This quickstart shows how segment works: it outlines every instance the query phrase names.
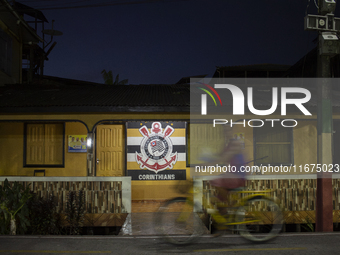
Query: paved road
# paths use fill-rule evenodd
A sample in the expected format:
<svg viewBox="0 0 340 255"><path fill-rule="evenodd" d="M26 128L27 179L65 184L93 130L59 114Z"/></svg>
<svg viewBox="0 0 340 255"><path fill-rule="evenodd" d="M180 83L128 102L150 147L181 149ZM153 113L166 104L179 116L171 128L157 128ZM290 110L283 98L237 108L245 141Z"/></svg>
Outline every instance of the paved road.
<svg viewBox="0 0 340 255"><path fill-rule="evenodd" d="M44 254L122 254L197 254L195 255L204 254L256 254L297 254L301 255L322 254L340 254L340 233L315 233L311 234L283 234L276 239L264 244L253 244L235 235L228 235L216 238L205 236L201 238L194 244L183 247L175 246L163 243L159 237L153 236L121 236L79 236L75 237L69 236L65 237L57 236L44 237L32 236L23 236L19 237L7 236L0 236L0 255L25 254L39 255Z"/></svg>

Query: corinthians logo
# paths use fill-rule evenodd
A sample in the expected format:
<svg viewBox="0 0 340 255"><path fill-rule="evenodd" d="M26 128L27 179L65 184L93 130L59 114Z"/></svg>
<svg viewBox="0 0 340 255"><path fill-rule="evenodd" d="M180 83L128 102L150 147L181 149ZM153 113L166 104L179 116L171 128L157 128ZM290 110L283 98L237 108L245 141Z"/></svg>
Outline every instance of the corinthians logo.
<svg viewBox="0 0 340 255"><path fill-rule="evenodd" d="M168 125L163 131L161 122L152 123L151 133L145 125L138 130L143 135L143 139L140 146L141 153L136 152L136 160L139 165L141 169L147 169L155 172L156 173L163 170L167 169L172 169L178 158L177 153L178 152L172 153L173 147L170 137L175 129Z"/></svg>

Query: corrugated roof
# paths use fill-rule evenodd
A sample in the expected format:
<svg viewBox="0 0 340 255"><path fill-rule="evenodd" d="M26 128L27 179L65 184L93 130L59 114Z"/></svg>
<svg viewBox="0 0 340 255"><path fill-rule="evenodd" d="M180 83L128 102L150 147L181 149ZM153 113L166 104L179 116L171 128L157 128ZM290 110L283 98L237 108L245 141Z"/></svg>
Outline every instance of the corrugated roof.
<svg viewBox="0 0 340 255"><path fill-rule="evenodd" d="M181 84L167 85L163 84L141 85L109 85L92 83L88 83L79 81L72 83L72 80L64 79L54 79L54 83L30 85L9 85L0 87L0 113L23 113L46 112L155 112L190 112L190 85L186 84ZM253 104L256 109L269 109L272 105L272 87L267 84L260 84L259 86L253 85ZM310 101L306 103L306 107L317 107L317 92L313 85L306 82L306 86L311 93L312 97ZM340 107L340 92L337 87L333 87L332 95L333 97L333 106ZM231 107L233 103L231 93L221 93L223 105ZM197 107L200 107L200 98L202 91L198 89L195 94L198 96ZM288 98L297 97L302 97L301 94L288 93ZM241 87L246 98L248 85ZM280 105L280 95L278 99Z"/></svg>
<svg viewBox="0 0 340 255"><path fill-rule="evenodd" d="M285 77L287 70L291 67L288 65L274 64L270 64L265 63L265 64L244 65L238 66L217 66L215 72L213 76L215 78L221 78L225 77L232 78L246 78L244 77L251 78L268 78L266 77L276 78Z"/></svg>
<svg viewBox="0 0 340 255"><path fill-rule="evenodd" d="M61 107L66 111L91 111L91 108L94 112L101 111L105 112L110 111L133 111L137 110L169 111L166 109L171 109L171 111L185 111L189 107L190 99L190 94L189 85L104 85L100 84L92 85L87 85L64 86L54 85L55 86L32 85L10 85L0 88L0 111L19 111L38 110L38 108L45 108L38 111L55 111Z"/></svg>
<svg viewBox="0 0 340 255"><path fill-rule="evenodd" d="M274 64L266 63L262 63L264 64L245 65L233 66L217 66L216 68L221 70L236 71L287 71L290 67L290 65Z"/></svg>

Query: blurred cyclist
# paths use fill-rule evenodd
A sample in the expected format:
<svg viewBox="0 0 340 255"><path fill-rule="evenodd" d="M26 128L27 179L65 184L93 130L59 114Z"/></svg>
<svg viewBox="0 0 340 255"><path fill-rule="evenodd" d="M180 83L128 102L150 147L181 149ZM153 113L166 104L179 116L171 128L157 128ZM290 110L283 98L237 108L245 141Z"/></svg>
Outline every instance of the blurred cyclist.
<svg viewBox="0 0 340 255"><path fill-rule="evenodd" d="M240 171L241 166L245 165L244 159L242 151L242 144L239 140L231 139L228 144L223 150L219 156L218 162L222 163L225 166L230 166L228 169L234 168L234 171L228 171L220 175L215 179L209 182L216 188L216 192L217 196L221 201L226 202L228 198L228 190L234 189L245 186L245 181L246 177L245 173Z"/></svg>

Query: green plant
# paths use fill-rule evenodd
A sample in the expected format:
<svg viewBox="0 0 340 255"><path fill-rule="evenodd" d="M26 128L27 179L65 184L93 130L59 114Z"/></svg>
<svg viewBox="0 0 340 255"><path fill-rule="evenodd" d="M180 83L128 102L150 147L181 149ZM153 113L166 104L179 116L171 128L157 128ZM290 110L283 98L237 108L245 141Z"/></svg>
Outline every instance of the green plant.
<svg viewBox="0 0 340 255"><path fill-rule="evenodd" d="M51 195L47 198L40 197L36 194L34 194L32 199L28 202L29 214L31 229L32 234L39 235L57 234L61 234L61 225L59 221L59 214L56 213L56 206L55 197Z"/></svg>
<svg viewBox="0 0 340 255"><path fill-rule="evenodd" d="M16 233L22 234L26 232L27 228L30 224L28 220L28 211L27 202L32 196L30 192L29 185L25 188L21 183L15 182L11 186L6 178L2 187L0 184L0 218L2 225L1 230L0 228L2 234L7 234L16 235Z"/></svg>
<svg viewBox="0 0 340 255"><path fill-rule="evenodd" d="M105 69L100 73L104 76L103 77L105 84L112 85L126 85L128 83L128 79L126 79L119 81L119 75L118 73L115 79L115 81L113 81L113 76L112 71L108 71L108 73Z"/></svg>
<svg viewBox="0 0 340 255"><path fill-rule="evenodd" d="M86 205L85 202L85 194L83 191L79 191L78 194L74 191L70 191L68 194L66 206L66 220L69 226L69 234L71 235L75 235L80 234L80 230L83 225Z"/></svg>
<svg viewBox="0 0 340 255"><path fill-rule="evenodd" d="M0 216L0 234L8 234L9 226L10 221L5 219L4 215L1 211Z"/></svg>

